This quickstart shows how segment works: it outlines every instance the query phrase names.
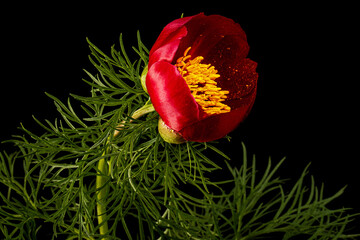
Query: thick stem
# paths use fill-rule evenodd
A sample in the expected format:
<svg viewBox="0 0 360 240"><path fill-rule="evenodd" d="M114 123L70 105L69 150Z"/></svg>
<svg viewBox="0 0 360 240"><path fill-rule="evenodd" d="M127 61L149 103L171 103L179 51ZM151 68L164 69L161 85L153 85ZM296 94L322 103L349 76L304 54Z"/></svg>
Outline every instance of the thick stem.
<svg viewBox="0 0 360 240"><path fill-rule="evenodd" d="M96 183L97 195L96 193L97 201L97 217L99 226L99 231L102 236L108 233L108 227L106 209L106 199L109 189L109 185L105 183L108 181L109 171L109 167L105 158L100 159L97 166L98 170L96 178ZM149 103L149 102L133 113L131 117L134 119L140 118L142 116L155 110L154 109L153 105ZM116 137L124 126L125 121L122 121L117 127L113 134L114 137ZM107 240L110 238L100 238L103 240ZM110 137L105 144L108 145ZM105 153L104 151L103 155L104 157Z"/></svg>
<svg viewBox="0 0 360 240"><path fill-rule="evenodd" d="M103 158L99 160L98 165L98 172L96 178L96 189L99 189L97 193L97 213L98 223L100 226L99 230L101 235L107 234L108 230L108 224L106 218L107 218L106 211L106 197L108 190L109 186L104 184L106 184L106 182L108 174L108 168L107 163L105 158ZM104 239L109 239L107 238L101 238Z"/></svg>

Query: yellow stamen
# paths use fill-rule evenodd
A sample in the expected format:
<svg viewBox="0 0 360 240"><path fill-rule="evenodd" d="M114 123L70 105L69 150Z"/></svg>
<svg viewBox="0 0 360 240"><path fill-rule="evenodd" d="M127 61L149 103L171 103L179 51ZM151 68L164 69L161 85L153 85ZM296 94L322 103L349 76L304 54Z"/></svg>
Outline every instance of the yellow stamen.
<svg viewBox="0 0 360 240"><path fill-rule="evenodd" d="M223 90L219 87L217 87L216 79L220 77L217 70L210 64L203 64L200 62L204 59L201 55L191 60L191 55L187 55L192 47L190 47L185 50L184 55L177 60L175 65L180 73L183 77L190 89L190 90L196 101L208 115L230 112L231 108L227 105L222 103L227 98L226 94L229 94L229 91Z"/></svg>

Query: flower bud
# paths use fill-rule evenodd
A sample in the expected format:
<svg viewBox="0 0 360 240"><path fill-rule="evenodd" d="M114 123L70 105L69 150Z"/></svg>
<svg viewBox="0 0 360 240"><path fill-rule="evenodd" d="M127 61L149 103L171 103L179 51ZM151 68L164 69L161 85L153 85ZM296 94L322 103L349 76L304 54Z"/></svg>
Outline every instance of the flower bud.
<svg viewBox="0 0 360 240"><path fill-rule="evenodd" d="M165 141L169 143L176 144L180 144L185 142L186 141L182 136L181 134L170 128L165 124L161 118L159 118L158 125L158 130L160 134L160 135L163 139Z"/></svg>
<svg viewBox="0 0 360 240"><path fill-rule="evenodd" d="M143 90L147 93L148 93L146 85L146 78L148 71L148 66L146 66L143 71L141 75L141 83Z"/></svg>

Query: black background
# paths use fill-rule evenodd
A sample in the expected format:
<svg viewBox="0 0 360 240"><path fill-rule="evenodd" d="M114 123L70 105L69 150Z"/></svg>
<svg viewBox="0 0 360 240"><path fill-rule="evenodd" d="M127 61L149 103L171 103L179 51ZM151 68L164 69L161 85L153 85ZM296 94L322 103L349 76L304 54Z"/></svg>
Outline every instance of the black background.
<svg viewBox="0 0 360 240"><path fill-rule="evenodd" d="M87 77L82 69L96 73L88 60L89 51L87 46L86 37L105 52L109 52L111 45L117 44L121 32L129 53L136 42L136 33L139 29L144 43L149 49L165 25L183 14L187 16L199 13L223 15L239 23L247 34L250 50L249 58L258 62L259 79L257 100L249 117L230 135L233 141L229 144L222 143L224 151L231 155L233 163L240 162L242 152L240 142L244 142L250 155L256 153L259 168L265 168L269 155L276 162L286 155L287 160L279 173L281 177L296 179L307 164L311 161L310 174L314 175L318 185L325 184L325 195L329 196L348 184L345 194L332 206L337 207L349 207L360 213L360 196L359 151L360 139L358 106L359 38L354 13L355 5L322 5L306 4L276 5L257 2L246 4L242 1L229 3L225 1L209 2L201 6L185 2L149 3L129 3L122 5L104 1L93 5L33 5L9 6L2 9L1 24L1 93L0 97L1 117L1 128L0 141L4 140L19 132L17 128L21 122L31 129L37 129L30 115L51 120L59 116L51 100L43 92L48 92L63 100L67 99L69 93L88 95L90 88L80 80Z"/></svg>

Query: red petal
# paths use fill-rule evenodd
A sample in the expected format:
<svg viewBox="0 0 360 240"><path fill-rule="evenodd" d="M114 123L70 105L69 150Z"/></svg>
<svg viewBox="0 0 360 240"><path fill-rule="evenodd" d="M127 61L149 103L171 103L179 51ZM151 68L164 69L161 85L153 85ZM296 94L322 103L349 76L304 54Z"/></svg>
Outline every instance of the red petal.
<svg viewBox="0 0 360 240"><path fill-rule="evenodd" d="M234 130L245 118L249 112L253 104L255 97L252 99L248 99L251 101L245 101L242 105L228 113L213 115L209 117L190 125L179 131L185 139L189 141L204 142L213 141L221 138L225 136L230 132Z"/></svg>
<svg viewBox="0 0 360 240"><path fill-rule="evenodd" d="M182 38L182 37L186 36L187 32L186 28L182 27L175 31L172 35L168 42L165 43L154 51L153 52L150 56L148 65L150 68L152 64L159 61L165 61L171 63L173 60L174 56L178 49L178 47Z"/></svg>
<svg viewBox="0 0 360 240"><path fill-rule="evenodd" d="M188 22L185 25L188 31L188 34L182 40L175 58L176 59L181 56L188 47L192 47L192 48L189 54L194 57L198 56L202 56L205 58L210 50L226 37L230 36L236 38L237 44L242 46L241 52L244 59L247 56L249 49L247 42L245 33L240 26L232 20L222 16L218 15L214 15L206 16L202 14L201 15L197 15Z"/></svg>
<svg viewBox="0 0 360 240"><path fill-rule="evenodd" d="M233 90L229 93L227 101L236 101L251 97L256 93L257 82L258 78L258 74L256 71L257 63L249 59L243 59L238 61L236 65L230 66L227 68L222 69L223 78L219 80L219 87L226 89L231 89Z"/></svg>
<svg viewBox="0 0 360 240"><path fill-rule="evenodd" d="M161 61L153 64L149 69L146 80L147 89L151 98L152 103L155 109L159 114L167 126L174 130L178 131L185 127L198 121L204 114L200 106L196 102L193 96L192 96L189 88L185 81L175 66L165 61Z"/></svg>
<svg viewBox="0 0 360 240"><path fill-rule="evenodd" d="M157 49L165 44L166 44L174 38L174 35L176 35L176 32L181 28L189 21L193 18L202 14L200 14L192 16L178 19L177 19L171 22L167 25L165 27L160 34L149 53L150 57L153 53L153 52L157 50Z"/></svg>
<svg viewBox="0 0 360 240"><path fill-rule="evenodd" d="M204 61L204 62L212 64L218 71L220 78L217 80L218 86L225 90L229 90L230 92L227 99L224 103L229 105L232 109L237 107L238 100L249 97L248 95L255 94L256 85L257 85L258 74L256 71L257 63L244 57L247 53L248 49L245 50L240 38L236 36L225 36L222 40L217 43L208 53Z"/></svg>

